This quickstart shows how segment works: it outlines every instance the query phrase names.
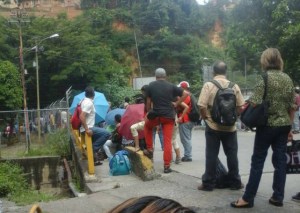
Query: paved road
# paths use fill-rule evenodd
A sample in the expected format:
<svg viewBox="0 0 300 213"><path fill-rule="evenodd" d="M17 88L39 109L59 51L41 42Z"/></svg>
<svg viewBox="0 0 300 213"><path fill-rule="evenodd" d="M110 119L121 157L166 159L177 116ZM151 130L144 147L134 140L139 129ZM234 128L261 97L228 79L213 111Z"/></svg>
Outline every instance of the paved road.
<svg viewBox="0 0 300 213"><path fill-rule="evenodd" d="M112 177L108 175L108 161L101 166L96 167L96 173L101 182L97 183L90 183L89 186L94 193L86 196L39 204L44 212L53 213L69 212L88 213L105 212L114 206L131 197L147 195L157 195L179 201L182 205L190 207L199 212L283 212L300 212L300 204L290 200L291 196L300 190L300 186L299 175L288 175L287 178L285 199L283 208L271 206L268 202L272 192L272 174L273 170L271 162L271 155L269 154L266 160L264 172L256 199L254 208L250 209L237 210L230 207L229 203L235 200L242 195L243 190L233 191L226 189L223 190L217 189L212 192L206 192L198 191L197 187L201 182L201 176L204 171L205 145L204 131L198 128L193 131L193 161L179 164L181 165L172 165L173 173L167 174L163 174L163 170L162 151L160 150L159 141L156 141L157 146L155 150L154 161L154 165L156 172L161 174L161 177L153 181L143 182L133 174L126 176L118 176ZM238 132L239 148L240 172L243 182L247 183L253 146L254 132ZM13 213L27 213L31 206L18 207L12 206L7 202L3 202L3 212ZM220 155L221 162L226 162L223 150L221 148ZM300 135L296 135L296 139L300 139Z"/></svg>

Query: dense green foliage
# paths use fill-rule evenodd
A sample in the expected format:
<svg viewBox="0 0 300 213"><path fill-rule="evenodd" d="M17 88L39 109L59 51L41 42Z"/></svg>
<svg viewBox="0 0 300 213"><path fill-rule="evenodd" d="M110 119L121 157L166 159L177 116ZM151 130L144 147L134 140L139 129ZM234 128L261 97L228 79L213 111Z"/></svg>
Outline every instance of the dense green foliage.
<svg viewBox="0 0 300 213"><path fill-rule="evenodd" d="M14 194L19 192L19 191L28 189L28 185L23 175L22 174L22 169L19 167L10 163L0 163L0 197L4 197L11 193Z"/></svg>
<svg viewBox="0 0 300 213"><path fill-rule="evenodd" d="M29 73L26 77L27 95L29 108L36 108L36 68L31 64L35 59L35 55L32 49L38 41L40 47L38 54L39 66L40 102L42 108L63 97L67 89L72 85L73 95L83 90L88 85L94 86L96 90L104 93L113 106L117 106L121 104L125 96L130 96L136 93L132 88L132 78L141 76L146 77L153 76L154 68L163 67L167 70L169 80L176 84L182 80L190 81L193 93L198 93L203 84L202 77L202 65L211 65L214 60L218 59L225 60L229 66L229 78L236 81L242 88L249 87L255 83L255 77L259 72L259 55L267 46L278 47L282 53L285 63L285 69L297 83L300 75L297 71L300 65L299 58L299 5L296 0L284 0L280 1L268 0L220 0L201 6L193 0L151 0L138 1L134 0L112 0L96 1L84 0L80 3L85 12L71 21L66 14L60 14L57 18L30 17L30 23L22 26L24 50L24 57L25 67ZM0 64L7 59L18 66L19 25L10 24L4 19L0 19L0 45L1 49L0 58ZM217 22L221 23L222 31L220 40L226 51L221 47L215 48L211 43L213 32ZM54 33L59 33L59 38L43 40Z"/></svg>
<svg viewBox="0 0 300 213"><path fill-rule="evenodd" d="M127 1L106 1L96 2L96 8L84 10L84 14L72 20L68 20L63 13L54 19L39 17L30 17L30 23L22 27L23 32L24 54L25 67L29 73L26 77L27 94L29 108L36 108L36 68L31 65L35 58L34 51L29 50L39 41L55 33L60 33L59 38L43 40L39 45L44 50L38 52L39 67L40 101L42 108L62 97L71 85L74 91L81 91L88 85L94 86L99 92L104 92L108 100L112 102L113 106L117 106L123 101L124 97L135 93L131 87L131 78L142 75L146 77L153 76L153 70L158 67L165 67L170 78L175 83L185 80L201 79L202 57L216 58L216 55L206 55L212 52L222 55L222 50L215 49L208 45L207 31L212 28L217 11L214 7L202 8L197 5L196 1L172 0L160 1L155 0L151 1ZM18 31L17 25L9 24L3 19L0 24L7 29L0 34L0 45L10 50L5 54L0 56L0 61L9 58L14 64L18 64ZM199 92L202 82L196 80L194 86ZM139 70L137 52L139 53L141 65L141 70ZM82 5L92 5L90 1L82 1ZM214 16L211 16L214 9Z"/></svg>
<svg viewBox="0 0 300 213"><path fill-rule="evenodd" d="M241 1L230 14L231 18L229 26L227 29L227 37L228 53L235 60L237 69L243 69L246 60L247 68L250 74L260 69L259 64L259 57L262 51L268 47L275 47L280 50L285 63L285 67L284 70L292 77L296 84L300 84L300 75L298 71L300 67L300 42L299 38L300 30L300 5L298 0L283 0L279 1L269 0L248 0L246 1Z"/></svg>
<svg viewBox="0 0 300 213"><path fill-rule="evenodd" d="M8 61L0 61L0 111L3 110L10 110L19 109L22 105L22 91L20 75L18 70L16 66L10 62Z"/></svg>

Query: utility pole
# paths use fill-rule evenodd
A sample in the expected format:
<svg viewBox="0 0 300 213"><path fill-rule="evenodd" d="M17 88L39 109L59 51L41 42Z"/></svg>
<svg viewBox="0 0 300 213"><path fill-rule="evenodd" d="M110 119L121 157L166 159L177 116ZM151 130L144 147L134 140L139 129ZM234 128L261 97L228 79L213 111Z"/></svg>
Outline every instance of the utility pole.
<svg viewBox="0 0 300 213"><path fill-rule="evenodd" d="M134 30L134 35L136 47L137 54L139 67L140 75L141 79L143 76L141 67L139 53L137 41L135 28Z"/></svg>
<svg viewBox="0 0 300 213"><path fill-rule="evenodd" d="M19 41L20 43L19 52L21 79L23 92L24 110L25 123L26 141L26 151L27 153L30 149L31 140L30 139L29 120L28 115L27 102L26 97L27 97L26 93L25 78L25 73L23 57L23 49L22 30L22 25L23 23L27 23L30 21L27 19L28 15L27 12L19 7L15 10L11 10L11 19L8 21L12 23L17 23L17 24L19 28Z"/></svg>
<svg viewBox="0 0 300 213"><path fill-rule="evenodd" d="M244 57L244 68L245 82L245 93L247 96L247 59L245 54Z"/></svg>

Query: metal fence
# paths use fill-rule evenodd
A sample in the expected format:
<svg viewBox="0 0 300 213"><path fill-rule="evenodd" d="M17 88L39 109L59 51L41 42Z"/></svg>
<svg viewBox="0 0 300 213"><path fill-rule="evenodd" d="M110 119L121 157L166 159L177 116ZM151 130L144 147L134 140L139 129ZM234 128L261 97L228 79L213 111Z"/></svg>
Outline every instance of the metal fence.
<svg viewBox="0 0 300 213"><path fill-rule="evenodd" d="M0 111L0 146L4 141L8 141L12 138L18 141L26 141L26 150L29 150L31 141L31 135L35 136L37 133L38 137L38 141L40 142L44 135L54 133L58 130L62 128L67 128L70 137L70 128L69 100L71 92L71 86L66 92L66 96L63 98L52 103L48 106L43 109L38 110L34 109L28 110L2 111Z"/></svg>
<svg viewBox="0 0 300 213"><path fill-rule="evenodd" d="M37 109L26 110L4 111L0 111L0 145L6 143L7 143L11 140L20 142L27 142L25 145L29 147L31 142L35 142L35 140L43 141L45 134L50 134L54 133L58 130L64 128L69 128L69 114L68 110L69 110L68 102L64 98L60 100L55 102L43 109L40 109L40 118L39 118ZM28 132L26 132L26 128L25 113L29 114L28 115Z"/></svg>

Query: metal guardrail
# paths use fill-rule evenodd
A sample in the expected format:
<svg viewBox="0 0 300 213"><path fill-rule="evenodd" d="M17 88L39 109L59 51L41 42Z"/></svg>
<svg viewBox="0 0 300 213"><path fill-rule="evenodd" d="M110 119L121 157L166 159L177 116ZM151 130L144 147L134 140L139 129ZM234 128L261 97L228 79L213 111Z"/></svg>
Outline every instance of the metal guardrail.
<svg viewBox="0 0 300 213"><path fill-rule="evenodd" d="M88 173L90 176L94 176L95 174L95 170L93 153L92 142L92 137L87 134L82 134L80 135L79 131L73 129L72 132L75 139L76 144L79 149L80 150L82 155L82 159L87 159L88 163Z"/></svg>
<svg viewBox="0 0 300 213"><path fill-rule="evenodd" d="M40 207L36 204L34 205L33 205L29 212L30 213L42 213L42 211Z"/></svg>

